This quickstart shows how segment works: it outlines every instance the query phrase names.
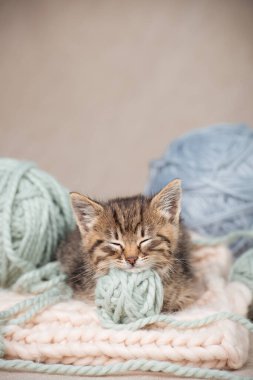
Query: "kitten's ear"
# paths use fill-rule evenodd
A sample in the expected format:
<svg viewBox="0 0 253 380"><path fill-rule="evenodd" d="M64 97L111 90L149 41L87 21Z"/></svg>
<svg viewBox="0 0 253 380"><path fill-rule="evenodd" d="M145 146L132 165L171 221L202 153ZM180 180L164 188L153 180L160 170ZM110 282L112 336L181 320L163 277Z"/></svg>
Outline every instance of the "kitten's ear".
<svg viewBox="0 0 253 380"><path fill-rule="evenodd" d="M72 204L72 208L73 208L77 223L81 233L82 234L90 230L95 223L97 218L103 211L103 206L87 197L78 193L74 192L70 193Z"/></svg>
<svg viewBox="0 0 253 380"><path fill-rule="evenodd" d="M151 206L160 211L163 216L173 223L178 223L181 210L181 197L182 193L181 186L181 180L175 179L168 184L158 193L154 196L151 202Z"/></svg>

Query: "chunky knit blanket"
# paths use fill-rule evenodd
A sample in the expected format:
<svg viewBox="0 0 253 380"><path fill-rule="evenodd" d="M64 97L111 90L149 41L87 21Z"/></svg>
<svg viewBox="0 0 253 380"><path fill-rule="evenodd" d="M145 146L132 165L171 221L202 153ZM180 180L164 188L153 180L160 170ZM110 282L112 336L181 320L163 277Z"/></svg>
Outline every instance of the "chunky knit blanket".
<svg viewBox="0 0 253 380"><path fill-rule="evenodd" d="M44 309L23 325L10 325L4 335L5 359L21 359L44 363L55 363L88 366L106 365L125 362L132 359L153 360L197 367L220 369L239 369L247 361L249 349L249 333L246 328L236 322L226 319L209 324L203 327L182 329L160 322L136 331L104 329L101 325L96 312L95 306L76 299L59 303ZM229 282L227 277L230 267L230 253L225 247L221 246L197 248L194 255L194 265L201 284L202 293L197 302L186 310L173 314L176 320L190 320L208 316L216 312L224 311L233 312L246 317L248 307L251 301L251 292L244 284L237 282ZM0 294L0 310L4 310L18 302L31 296L2 290Z"/></svg>

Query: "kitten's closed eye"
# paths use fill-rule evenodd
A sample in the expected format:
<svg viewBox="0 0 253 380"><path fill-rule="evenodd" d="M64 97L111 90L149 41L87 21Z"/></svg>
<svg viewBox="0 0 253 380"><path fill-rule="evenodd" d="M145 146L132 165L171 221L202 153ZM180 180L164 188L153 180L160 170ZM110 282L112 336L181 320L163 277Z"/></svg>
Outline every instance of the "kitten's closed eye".
<svg viewBox="0 0 253 380"><path fill-rule="evenodd" d="M155 237L146 239L141 241L138 246L142 253L146 254L157 253L161 253L165 251L165 250L169 252L170 248L170 242L167 238L166 241L165 241L163 237L159 235L158 235Z"/></svg>
<svg viewBox="0 0 253 380"><path fill-rule="evenodd" d="M147 245L147 243L150 243L152 239L151 238L147 238L145 239L144 239L138 243L138 246L139 248L145 245Z"/></svg>
<svg viewBox="0 0 253 380"><path fill-rule="evenodd" d="M123 245L121 243L117 242L108 242L108 245L116 250L120 250L123 251L124 249Z"/></svg>

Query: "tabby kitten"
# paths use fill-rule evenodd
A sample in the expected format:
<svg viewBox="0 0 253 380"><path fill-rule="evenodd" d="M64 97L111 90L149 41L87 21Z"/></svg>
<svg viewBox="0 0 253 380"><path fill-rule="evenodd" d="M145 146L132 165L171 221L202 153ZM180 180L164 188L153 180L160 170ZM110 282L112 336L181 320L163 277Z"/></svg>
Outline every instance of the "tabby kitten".
<svg viewBox="0 0 253 380"><path fill-rule="evenodd" d="M159 193L152 197L148 197L141 195L125 198L112 199L106 202L98 202L78 193L71 193L72 204L78 227L59 248L57 256L68 276L68 282L76 291L87 299L93 299L96 282L96 278L107 273L110 268L115 267L126 271L135 272L150 268L154 268L160 275L164 288L164 297L163 312L170 312L176 311L190 304L194 298L194 277L190 262L190 244L188 235L180 219L181 199L181 180L174 180L162 189Z"/></svg>

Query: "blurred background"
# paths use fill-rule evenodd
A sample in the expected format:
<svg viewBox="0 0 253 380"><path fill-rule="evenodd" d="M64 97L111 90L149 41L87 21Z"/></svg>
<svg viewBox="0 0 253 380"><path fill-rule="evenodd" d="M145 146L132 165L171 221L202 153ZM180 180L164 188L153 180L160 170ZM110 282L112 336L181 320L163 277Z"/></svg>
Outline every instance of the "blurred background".
<svg viewBox="0 0 253 380"><path fill-rule="evenodd" d="M41 168L48 171L70 189L101 198L118 195L127 195L143 191L148 178L148 165L151 159L158 158L173 139L192 129L221 122L244 122L253 127L253 2L249 0L158 0L154 1L80 0L0 0L0 155L36 161Z"/></svg>

